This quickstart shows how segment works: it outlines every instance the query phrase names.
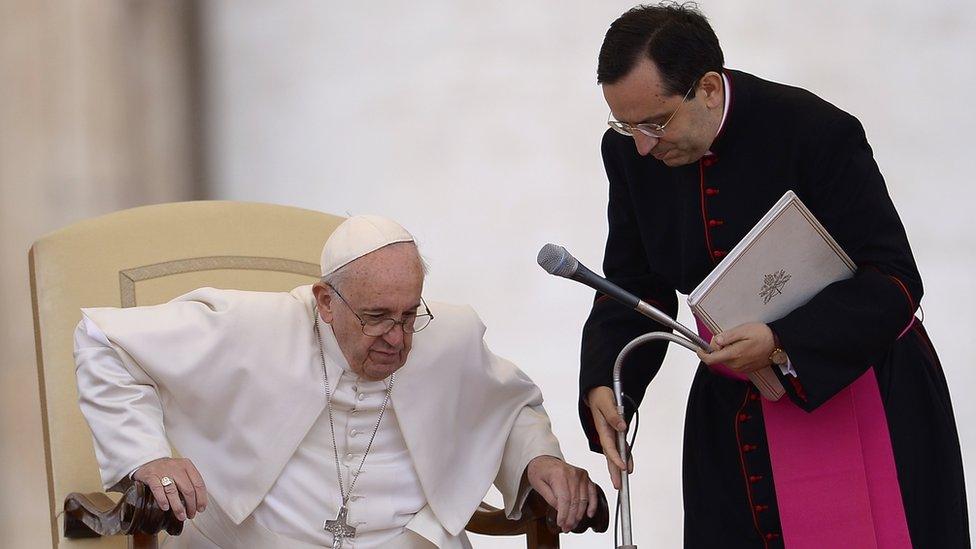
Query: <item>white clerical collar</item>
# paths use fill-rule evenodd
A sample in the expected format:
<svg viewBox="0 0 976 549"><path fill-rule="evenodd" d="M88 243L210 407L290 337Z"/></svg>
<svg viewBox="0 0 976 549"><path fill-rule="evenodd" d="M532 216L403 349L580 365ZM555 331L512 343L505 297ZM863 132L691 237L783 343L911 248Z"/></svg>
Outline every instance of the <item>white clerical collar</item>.
<svg viewBox="0 0 976 549"><path fill-rule="evenodd" d="M724 102L722 118L719 127L713 140L719 136L724 128L725 123L730 109L731 95L731 84L727 74L723 72L722 74L724 95ZM710 149L705 156L714 154Z"/></svg>
<svg viewBox="0 0 976 549"><path fill-rule="evenodd" d="M320 316L319 320L327 373L330 380L338 380L343 373L353 373L345 357L340 348L331 325L324 322Z"/></svg>
<svg viewBox="0 0 976 549"><path fill-rule="evenodd" d="M723 72L722 74L724 90L724 101L723 114L718 131L717 130L716 136L720 135L725 123L730 109L731 93L730 81L727 75Z"/></svg>

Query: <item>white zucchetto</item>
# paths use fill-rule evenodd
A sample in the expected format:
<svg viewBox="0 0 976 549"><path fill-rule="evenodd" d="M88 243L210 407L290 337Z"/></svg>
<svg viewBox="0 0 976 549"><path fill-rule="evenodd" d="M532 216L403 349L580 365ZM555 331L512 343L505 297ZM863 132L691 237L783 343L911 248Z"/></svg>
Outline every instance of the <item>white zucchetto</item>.
<svg viewBox="0 0 976 549"><path fill-rule="evenodd" d="M373 215L358 215L349 218L337 227L324 245L320 261L322 276L326 276L355 260L390 244L415 241L414 237L399 224L385 217Z"/></svg>

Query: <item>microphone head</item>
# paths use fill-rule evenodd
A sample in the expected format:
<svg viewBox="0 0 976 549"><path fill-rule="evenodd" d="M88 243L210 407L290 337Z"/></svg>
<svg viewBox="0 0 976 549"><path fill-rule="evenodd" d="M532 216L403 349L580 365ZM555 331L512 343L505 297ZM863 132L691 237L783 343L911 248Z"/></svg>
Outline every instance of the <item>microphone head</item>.
<svg viewBox="0 0 976 549"><path fill-rule="evenodd" d="M539 252L537 257L537 261L540 266L549 273L557 276L566 277L570 277L575 274L579 266L578 260L574 257L562 246L549 243L542 247Z"/></svg>

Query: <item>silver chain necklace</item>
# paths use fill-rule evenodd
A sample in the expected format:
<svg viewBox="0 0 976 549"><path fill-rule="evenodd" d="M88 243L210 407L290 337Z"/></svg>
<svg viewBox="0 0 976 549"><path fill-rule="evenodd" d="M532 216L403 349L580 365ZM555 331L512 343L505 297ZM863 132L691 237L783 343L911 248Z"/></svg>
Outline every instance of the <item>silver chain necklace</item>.
<svg viewBox="0 0 976 549"><path fill-rule="evenodd" d="M314 327L318 341L323 372L326 397L337 475L341 498L341 504L336 518L325 522L324 529L333 535L333 549L341 549L344 539L354 539L356 534L356 528L348 524L348 502L362 469L373 442L390 399L396 376L395 371L391 376L381 408L380 413L358 468L351 481L348 492L344 489L336 442L333 412L331 402L332 393L330 388L321 334L319 327L319 315L316 309Z"/></svg>

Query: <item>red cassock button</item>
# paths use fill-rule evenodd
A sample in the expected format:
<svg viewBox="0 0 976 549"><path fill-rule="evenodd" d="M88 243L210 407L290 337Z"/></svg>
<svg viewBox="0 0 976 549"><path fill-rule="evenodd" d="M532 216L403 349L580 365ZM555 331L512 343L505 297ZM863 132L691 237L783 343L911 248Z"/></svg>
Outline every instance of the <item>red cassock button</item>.
<svg viewBox="0 0 976 549"><path fill-rule="evenodd" d="M768 509L768 505L764 505L760 504L759 505L755 505L754 508L756 512L762 512Z"/></svg>
<svg viewBox="0 0 976 549"><path fill-rule="evenodd" d="M727 253L726 251L722 250L714 250L712 254L716 259L724 257Z"/></svg>
<svg viewBox="0 0 976 549"><path fill-rule="evenodd" d="M756 445L744 444L742 447L742 451L745 452L750 452L758 448L757 447Z"/></svg>
<svg viewBox="0 0 976 549"><path fill-rule="evenodd" d="M748 398L750 399L748 400L754 401L759 400L759 395L756 393L751 393Z"/></svg>
<svg viewBox="0 0 976 549"><path fill-rule="evenodd" d="M717 162L717 157L713 155L709 155L702 158L702 161L705 167L709 167L713 165Z"/></svg>
<svg viewBox="0 0 976 549"><path fill-rule="evenodd" d="M710 227L716 227L720 226L724 224L723 220L712 219L708 221L709 228Z"/></svg>
<svg viewBox="0 0 976 549"><path fill-rule="evenodd" d="M765 539L771 541L779 538L780 536L779 534L775 533L768 533L765 535Z"/></svg>
<svg viewBox="0 0 976 549"><path fill-rule="evenodd" d="M705 189L705 194L708 196L713 196L719 194L719 189L710 187Z"/></svg>
<svg viewBox="0 0 976 549"><path fill-rule="evenodd" d="M753 484L754 484L762 480L763 476L759 475L752 475L748 477L749 482Z"/></svg>
<svg viewBox="0 0 976 549"><path fill-rule="evenodd" d="M740 413L738 416L738 421L741 422L745 422L752 417L745 413Z"/></svg>

